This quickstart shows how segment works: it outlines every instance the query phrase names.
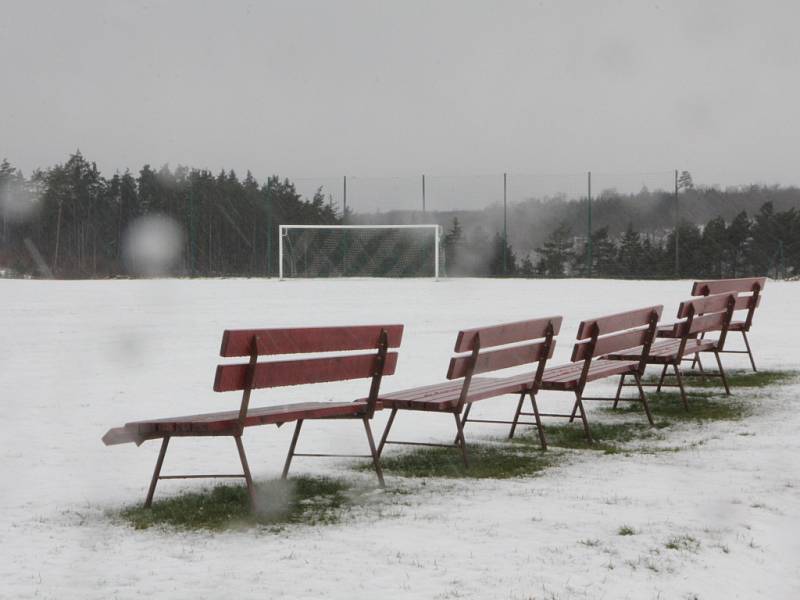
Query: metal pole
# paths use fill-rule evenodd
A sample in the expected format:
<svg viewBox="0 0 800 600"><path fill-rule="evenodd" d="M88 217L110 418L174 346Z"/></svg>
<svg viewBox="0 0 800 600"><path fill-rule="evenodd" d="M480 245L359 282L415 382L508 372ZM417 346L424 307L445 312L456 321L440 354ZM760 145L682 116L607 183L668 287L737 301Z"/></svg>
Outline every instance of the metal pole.
<svg viewBox="0 0 800 600"><path fill-rule="evenodd" d="M507 275L508 271L507 266L507 194L507 173L503 173L503 200L504 214L503 237L503 274Z"/></svg>
<svg viewBox="0 0 800 600"><path fill-rule="evenodd" d="M279 232L278 230L279 236L279 280L283 281L283 245L282 241L283 235L283 227L279 225Z"/></svg>
<svg viewBox="0 0 800 600"><path fill-rule="evenodd" d="M426 185L425 174L422 174L422 209L423 213L426 212Z"/></svg>
<svg viewBox="0 0 800 600"><path fill-rule="evenodd" d="M272 272L272 229L273 225L272 220L272 206L269 188L269 183L268 181L266 191L267 228L267 276L271 278Z"/></svg>
<svg viewBox="0 0 800 600"><path fill-rule="evenodd" d="M346 224L347 208L347 179L346 174L343 178L343 213L342 220L343 224Z"/></svg>
<svg viewBox="0 0 800 600"><path fill-rule="evenodd" d="M588 277L592 278L593 247L592 234L592 202L591 179L591 170L588 173L588 210L587 231L588 235L587 240L587 257Z"/></svg>
<svg viewBox="0 0 800 600"><path fill-rule="evenodd" d="M674 236L675 240L675 276L680 278L679 248L679 196L678 171L677 168L674 172L675 184L675 232Z"/></svg>
<svg viewBox="0 0 800 600"><path fill-rule="evenodd" d="M435 280L438 281L439 279L439 261L440 257L439 253L440 237L440 227L437 226L435 229Z"/></svg>

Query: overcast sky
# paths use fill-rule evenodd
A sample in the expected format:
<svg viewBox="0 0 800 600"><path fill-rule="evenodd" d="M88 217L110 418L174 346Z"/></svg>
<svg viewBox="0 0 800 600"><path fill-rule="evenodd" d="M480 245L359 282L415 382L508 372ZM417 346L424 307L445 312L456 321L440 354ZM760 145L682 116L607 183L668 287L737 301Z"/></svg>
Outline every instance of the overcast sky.
<svg viewBox="0 0 800 600"><path fill-rule="evenodd" d="M64 161L77 147L107 175L126 168L136 171L145 163L250 170L260 179L273 172L290 177L497 173L507 170L532 173L692 171L696 182L721 185L758 182L800 184L800 34L800 2L665 1L651 2L325 2L120 2L0 0L0 155L26 171Z"/></svg>

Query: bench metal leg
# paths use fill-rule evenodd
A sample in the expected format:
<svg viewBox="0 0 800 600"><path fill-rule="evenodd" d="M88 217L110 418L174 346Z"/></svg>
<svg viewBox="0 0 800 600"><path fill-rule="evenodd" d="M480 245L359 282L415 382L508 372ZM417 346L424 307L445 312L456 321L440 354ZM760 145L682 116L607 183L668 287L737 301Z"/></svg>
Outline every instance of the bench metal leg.
<svg viewBox="0 0 800 600"><path fill-rule="evenodd" d="M383 433L378 447L377 452L378 457L382 456L382 452L387 441L388 435L390 430L392 426L398 410L397 408L393 408L390 415Z"/></svg>
<svg viewBox="0 0 800 600"><path fill-rule="evenodd" d="M730 395L730 390L726 375L724 371L718 351L714 351L714 355L719 369L719 373L726 391L726 395Z"/></svg>
<svg viewBox="0 0 800 600"><path fill-rule="evenodd" d="M526 395L526 392L521 392L518 403L508 436L509 440L513 438L515 431L523 406Z"/></svg>
<svg viewBox="0 0 800 600"><path fill-rule="evenodd" d="M615 410L618 406L618 401L619 403L621 393L627 373L623 373L620 378L617 390L612 407Z"/></svg>
<svg viewBox="0 0 800 600"><path fill-rule="evenodd" d="M244 476L251 504L251 508L256 508L256 492L243 445L240 434L234 437L243 471Z"/></svg>
<svg viewBox="0 0 800 600"><path fill-rule="evenodd" d="M456 444L460 447L465 468L469 468L465 439L462 426L461 421L458 414L454 413L453 412L455 420L457 429L457 440L460 440L460 443Z"/></svg>
<svg viewBox="0 0 800 600"><path fill-rule="evenodd" d="M677 364L672 364L680 391L682 401L684 405L685 410L689 411L689 406L687 397L679 365Z"/></svg>
<svg viewBox="0 0 800 600"><path fill-rule="evenodd" d="M655 392L660 393L661 392L661 388L663 384L669 364L664 364L657 388Z"/></svg>
<svg viewBox="0 0 800 600"><path fill-rule="evenodd" d="M299 419L296 426L287 456L281 478L285 480L287 478L293 456L303 422L303 419Z"/></svg>
<svg viewBox="0 0 800 600"><path fill-rule="evenodd" d="M753 371L757 373L757 369L755 364L754 359L748 339L745 331L743 329L741 332L744 340L747 351Z"/></svg>
<svg viewBox="0 0 800 600"><path fill-rule="evenodd" d="M533 408L535 420L542 450L547 450L547 444L545 435L542 423L541 418L536 401L535 396L532 392L529 392L530 397Z"/></svg>
<svg viewBox="0 0 800 600"><path fill-rule="evenodd" d="M650 408L649 403L641 383L641 379L638 373L634 373L634 376L639 393L639 396L642 403L647 416L649 422L651 426L655 426L654 420Z"/></svg>
<svg viewBox="0 0 800 600"><path fill-rule="evenodd" d="M385 484L379 457L371 430L368 417L364 417L362 421L364 425L375 470L379 481L380 487L385 487Z"/></svg>
<svg viewBox="0 0 800 600"><path fill-rule="evenodd" d="M461 430L463 430L468 419L469 414L472 406L472 403L467 404L462 417L461 418ZM454 441L454 445L458 445L461 438L458 432Z"/></svg>
<svg viewBox="0 0 800 600"><path fill-rule="evenodd" d="M576 399L575 406L573 410L574 415L575 410L579 409L581 418L585 432L588 443L592 445L593 441L588 421L584 407L582 403L582 393L576 391Z"/></svg>
<svg viewBox="0 0 800 600"><path fill-rule="evenodd" d="M150 508L151 506L154 494L163 464L170 438L170 436L165 436L163 439L149 488L144 505L145 508Z"/></svg>

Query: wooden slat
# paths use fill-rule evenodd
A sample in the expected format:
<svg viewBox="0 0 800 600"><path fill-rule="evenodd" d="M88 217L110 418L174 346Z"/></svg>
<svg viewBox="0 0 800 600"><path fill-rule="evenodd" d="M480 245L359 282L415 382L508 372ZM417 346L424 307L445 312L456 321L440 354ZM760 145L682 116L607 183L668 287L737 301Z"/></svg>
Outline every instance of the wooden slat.
<svg viewBox="0 0 800 600"><path fill-rule="evenodd" d="M372 377L375 368L376 354L367 354L293 360L264 362L256 364L253 387L260 388L277 387L324 382L341 381ZM220 392L244 389L247 364L232 364L217 366L214 390ZM394 374L398 356L396 352L387 353L383 374L389 375Z"/></svg>
<svg viewBox="0 0 800 600"><path fill-rule="evenodd" d="M726 317L726 313L712 313L696 317L692 321L691 327L688 332L689 335L705 332L716 331L721 330L724 325Z"/></svg>
<svg viewBox="0 0 800 600"><path fill-rule="evenodd" d="M627 349L641 346L645 343L648 333L648 329L640 329L606 336L598 338L594 351L594 356L598 356ZM575 343L571 361L584 361L587 356L590 344L588 341Z"/></svg>
<svg viewBox="0 0 800 600"><path fill-rule="evenodd" d="M747 278L727 279L700 281L695 281L692 288L691 295L695 296L708 295L730 292L752 292L757 283L763 291L766 281L766 277L757 277L755 278Z"/></svg>
<svg viewBox="0 0 800 600"><path fill-rule="evenodd" d="M599 327L599 335L606 334L642 326L647 325L653 311L655 311L660 319L664 305L656 305L629 311L618 313L594 319L585 320L580 323L578 330L577 339L585 339L590 337L592 328L595 324Z"/></svg>
<svg viewBox="0 0 800 600"><path fill-rule="evenodd" d="M732 294L728 293L719 294L699 297L686 300L680 303L677 318L686 318L693 306L695 314L705 314L724 311L726 310L728 301Z"/></svg>
<svg viewBox="0 0 800 600"><path fill-rule="evenodd" d="M381 329L387 329L389 347L396 348L400 346L403 332L403 324L383 325L341 326L332 327L226 330L223 335L220 356L227 357L249 356L251 351L251 341L254 336L259 336L259 355L287 354L355 350L377 348Z"/></svg>
<svg viewBox="0 0 800 600"><path fill-rule="evenodd" d="M537 362L543 357L545 344L541 341L536 343L511 347L498 350L479 353L473 373L478 374ZM457 379L465 376L468 370L471 359L469 356L452 357L447 374L447 379ZM547 358L551 358L555 345L555 340L553 340L550 347L550 351Z"/></svg>
<svg viewBox="0 0 800 600"><path fill-rule="evenodd" d="M562 322L562 316L553 316L538 319L506 323L493 326L463 330L459 332L455 345L454 352L463 352L470 351L473 347L476 334L480 334L480 346L484 348L542 338L546 335L547 324L552 323L554 335L558 335Z"/></svg>

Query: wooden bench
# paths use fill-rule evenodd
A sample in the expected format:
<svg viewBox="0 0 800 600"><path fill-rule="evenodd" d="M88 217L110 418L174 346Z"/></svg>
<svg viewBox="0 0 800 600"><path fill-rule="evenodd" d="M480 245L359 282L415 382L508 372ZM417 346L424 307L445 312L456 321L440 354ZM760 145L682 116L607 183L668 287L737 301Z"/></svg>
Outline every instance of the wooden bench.
<svg viewBox="0 0 800 600"><path fill-rule="evenodd" d="M269 424L279 425L295 421L296 425L282 475L286 479L293 456L338 456L342 455L302 454L295 452L302 422L312 419L361 419L365 429L372 459L379 482L383 487L383 477L369 422L378 406L377 400L382 377L395 373L398 354L388 349L400 347L403 325L369 325L365 326L276 329L226 330L223 335L220 353L223 357L250 357L247 363L222 364L217 367L213 389L217 392L242 391L239 410L133 422L110 430L102 438L106 445L134 442L138 445L150 439L161 439L162 443L146 498L145 507L150 507L158 481L163 479L240 477L245 479L251 502L255 502L255 490L241 438L245 427ZM160 475L169 442L172 437L229 436L234 438L243 472L238 474ZM356 402L306 402L254 408L250 407L251 394L254 389L351 380L371 379L369 396ZM328 353L323 356L259 361L259 356L305 354Z"/></svg>
<svg viewBox="0 0 800 600"><path fill-rule="evenodd" d="M512 424L512 421L494 421L468 418L471 406L475 402L511 393L522 394L520 381L524 381L528 388L537 390L547 359L551 357L555 346L555 337L560 329L562 317L557 316L459 331L454 348L455 356L451 358L446 376L447 382L382 394L378 398L384 408L392 409L378 448L378 455L381 455L386 444L413 445L460 448L465 467L469 464L463 426L469 421ZM399 410L423 411L453 415L456 428L454 444L427 443L411 441L389 440L388 436ZM517 379L499 379L473 376L528 364L531 368Z"/></svg>
<svg viewBox="0 0 800 600"><path fill-rule="evenodd" d="M739 298L744 298L748 300L739 302L737 298L737 312L746 311L741 319L733 318L729 326L728 332L741 332L745 346L745 350L734 350L728 349L720 350L719 353L747 354L753 371L757 371L753 356L747 335L752 325L755 309L760 305L762 292L766 283L766 277L756 277L752 278L746 278L694 281L691 292L691 296L706 296L723 293L736 293ZM667 327L659 331L659 336L667 337L672 335L671 327ZM692 358L692 369L697 364L702 366L699 355Z"/></svg>
<svg viewBox="0 0 800 600"><path fill-rule="evenodd" d="M576 343L573 348L571 362L547 368L543 372L538 389L569 392L574 393L575 399L571 413L541 413L535 397L538 390L519 378L507 378L504 382L516 382L521 385L522 398L510 433L512 437L520 415L534 415L537 428L542 448L546 449L547 445L541 417L555 417L568 418L571 423L579 413L588 443L592 443L592 437L583 401L613 401L615 406L620 400L641 401L649 423L654 426L653 418L640 380L647 365L645 360L656 335L657 325L663 309L662 305L657 305L583 321L579 324ZM615 397L594 397L583 395L588 383L614 376L621 376ZM637 398L620 398L624 380L629 376L634 378L639 391ZM603 355L618 351L630 351L630 356L624 361L607 360ZM533 413L521 413L519 409L526 395L530 399Z"/></svg>
<svg viewBox="0 0 800 600"><path fill-rule="evenodd" d="M682 371L681 364L688 356L696 356L707 351L714 354L719 369L716 373L703 370L697 374L706 377L718 377L722 380L726 393L731 394L719 354L724 348L726 336L734 310L741 309L750 299L738 298L735 292L688 299L680 304L677 315L678 321L670 326L670 331L655 342L650 349L646 359L647 363L663 366L658 383L646 384L657 387L658 392L663 387L679 387L683 406L688 410L689 406L682 376L689 374ZM630 360L633 350L609 353L608 358L614 360ZM664 383L669 366L673 368L676 384L668 385ZM719 332L718 339L710 339L703 337L710 332Z"/></svg>

